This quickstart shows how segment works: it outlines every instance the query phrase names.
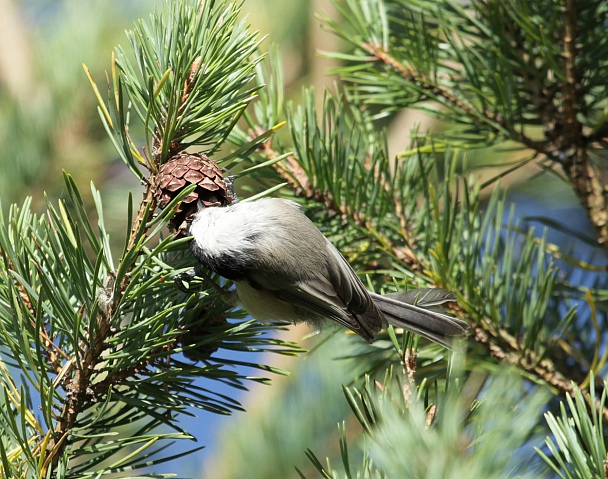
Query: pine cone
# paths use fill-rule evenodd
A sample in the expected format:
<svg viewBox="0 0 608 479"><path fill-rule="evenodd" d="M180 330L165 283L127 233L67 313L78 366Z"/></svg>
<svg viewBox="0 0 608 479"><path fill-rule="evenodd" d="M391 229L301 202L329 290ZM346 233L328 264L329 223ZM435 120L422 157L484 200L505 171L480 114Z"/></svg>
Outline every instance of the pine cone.
<svg viewBox="0 0 608 479"><path fill-rule="evenodd" d="M183 199L169 225L171 229L177 232L177 236L183 236L187 233L188 222L197 211L197 203L200 199L205 206L223 206L229 204L232 199L228 193L227 186L219 166L202 153L191 153L183 152L174 156L161 166L157 179L157 186L156 195L159 207L163 210L187 185L196 184L195 190Z"/></svg>

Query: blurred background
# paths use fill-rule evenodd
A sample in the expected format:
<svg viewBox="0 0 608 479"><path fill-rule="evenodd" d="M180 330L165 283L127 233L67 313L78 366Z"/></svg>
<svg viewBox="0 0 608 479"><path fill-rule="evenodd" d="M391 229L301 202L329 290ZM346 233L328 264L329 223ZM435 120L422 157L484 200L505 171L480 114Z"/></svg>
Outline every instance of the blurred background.
<svg viewBox="0 0 608 479"><path fill-rule="evenodd" d="M115 245L122 245L126 229L126 201L128 189L137 200L142 189L114 151L98 117L96 101L81 65L87 64L104 95L105 75L114 46L128 44L124 33L138 17L147 17L155 2L149 1L0 0L0 198L3 211L12 203L21 204L26 196L33 196L34 210L42 210L45 192L52 200L63 196L62 169L73 175L85 198L90 198L90 182L102 191L107 227ZM288 336L314 352L298 359L276 356L264 360L292 372L290 377L273 377L273 387L258 386L239 396L247 412L225 417L197 413L198 419L191 419L183 426L198 439L198 444L177 444L171 448L173 453L203 444L204 450L158 469L153 472L176 472L185 477L244 478L297 477L294 465L305 473L313 470L304 452L311 447L319 457L339 455L336 425L345 420L348 437L360 434L342 393L341 385L350 383L358 371L355 363L338 358L356 343L341 332L330 330L303 340L311 332L305 327L290 328ZM330 0L245 0L243 11L255 29L268 36L264 48L275 42L280 48L288 98L298 101L301 85L314 86L319 93L336 80L326 75L329 62L318 55L318 50L340 50L340 41L323 30L318 15L339 18ZM503 185L509 185L517 217L535 216L569 218L571 228L584 232L591 230L568 186L532 165L504 178ZM421 131L441 128L419 113L403 112L387 124L391 154L407 146L409 130L416 124ZM491 162L512 154L514 160L526 154L481 150L467 156L467 164L482 180L498 173ZM558 231L551 231L547 239L567 249L572 248ZM592 245L575 251L576 256L588 260L597 253ZM293 423L277 428L277 418Z"/></svg>

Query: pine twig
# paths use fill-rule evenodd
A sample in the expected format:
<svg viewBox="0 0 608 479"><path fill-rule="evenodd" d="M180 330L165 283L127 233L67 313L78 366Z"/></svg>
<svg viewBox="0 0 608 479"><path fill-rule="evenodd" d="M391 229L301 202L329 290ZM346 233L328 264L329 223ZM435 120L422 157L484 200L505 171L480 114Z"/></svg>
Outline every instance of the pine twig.
<svg viewBox="0 0 608 479"><path fill-rule="evenodd" d="M75 371L72 377L65 386L66 394L61 412L57 420L54 432L58 440L51 440L47 449L47 459L52 458L50 462L51 468L55 468L67 444L66 438L76 423L77 418L92 393L91 384L91 379L96 367L102 359L102 353L106 346L106 341L112 330L110 323L111 315L100 312L97 321L97 326L90 334L89 341L82 345L82 357L80 363L82 367L78 368L74 365Z"/></svg>
<svg viewBox="0 0 608 479"><path fill-rule="evenodd" d="M97 367L103 360L102 354L113 331L111 320L114 312L118 306L128 285L129 275L125 274L116 294L100 308L96 322L89 331L89 339L81 346L80 355L81 353L80 368L75 361L69 363L74 371L73 376L65 381L64 386L66 393L61 411L58 417L54 431L57 440L51 440L47 448L47 467L55 468L67 444L66 439L71 429L75 426L78 416L91 398L95 396L95 389L92 385L92 377ZM135 246L141 225L145 220L149 211L153 211L156 205L156 200L154 194L156 187L153 176L151 176L146 188L138 213L132 225L126 253L127 253ZM108 281L113 281L115 274L109 274Z"/></svg>
<svg viewBox="0 0 608 479"><path fill-rule="evenodd" d="M415 71L412 67L404 65L388 53L383 50L380 47L364 42L359 46L367 52L378 62L387 66L397 73L406 80L417 85L423 90L427 91L434 96L442 98L455 109L459 110L470 118L483 121L496 131L502 130L508 132L511 137L531 149L544 154L549 157L553 157L554 152L549 146L535 141L523 133L523 131L519 131L501 117L486 110L480 112L476 108L453 95L451 92L434 84L424 75Z"/></svg>
<svg viewBox="0 0 608 479"><path fill-rule="evenodd" d="M502 362L514 365L545 383L565 395L574 395L575 389L575 383L568 376L558 369L555 363L549 359L536 360L530 353L524 354L514 338L502 329L496 333L478 323L471 323L473 338L486 349L490 356ZM593 401L588 395L584 395L589 411L600 408L600 400ZM604 424L608 426L608 406L601 409Z"/></svg>

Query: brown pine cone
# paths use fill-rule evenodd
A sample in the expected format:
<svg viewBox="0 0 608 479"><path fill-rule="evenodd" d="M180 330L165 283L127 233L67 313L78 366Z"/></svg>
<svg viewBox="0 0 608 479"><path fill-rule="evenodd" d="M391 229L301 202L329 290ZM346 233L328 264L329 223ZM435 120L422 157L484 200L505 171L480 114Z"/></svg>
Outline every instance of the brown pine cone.
<svg viewBox="0 0 608 479"><path fill-rule="evenodd" d="M195 190L182 200L174 216L169 223L169 227L179 236L183 236L187 233L188 223L197 211L197 203L200 199L205 206L223 206L231 203L232 199L229 195L224 177L219 166L202 153L193 153L183 152L174 156L161 166L157 179L157 186L156 195L159 207L163 209L186 187L192 184L197 184Z"/></svg>

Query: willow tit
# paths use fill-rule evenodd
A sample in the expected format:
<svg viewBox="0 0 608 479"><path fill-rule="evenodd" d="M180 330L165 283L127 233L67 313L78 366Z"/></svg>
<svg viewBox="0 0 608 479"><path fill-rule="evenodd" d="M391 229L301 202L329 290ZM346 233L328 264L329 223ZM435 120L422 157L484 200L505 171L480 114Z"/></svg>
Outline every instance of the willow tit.
<svg viewBox="0 0 608 479"><path fill-rule="evenodd" d="M469 328L465 322L437 311L437 305L457 299L445 290L439 289L412 290L383 296L368 292L354 270L334 246L300 210L296 203L276 198L267 198L252 202L241 202L225 207L199 207L190 227L191 250L198 261L218 274L234 282L238 301L251 316L259 320L283 320L295 323L304 321L319 326L324 320L332 320L348 328L370 342L379 330L389 324L402 328L449 347L451 337L464 335Z"/></svg>

